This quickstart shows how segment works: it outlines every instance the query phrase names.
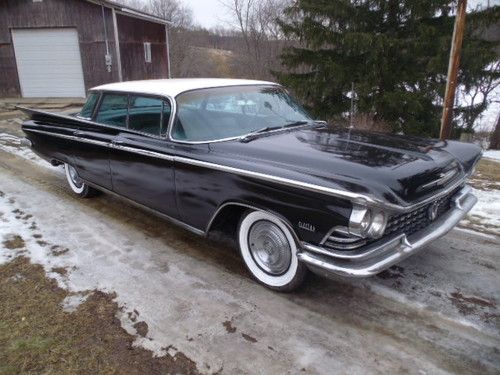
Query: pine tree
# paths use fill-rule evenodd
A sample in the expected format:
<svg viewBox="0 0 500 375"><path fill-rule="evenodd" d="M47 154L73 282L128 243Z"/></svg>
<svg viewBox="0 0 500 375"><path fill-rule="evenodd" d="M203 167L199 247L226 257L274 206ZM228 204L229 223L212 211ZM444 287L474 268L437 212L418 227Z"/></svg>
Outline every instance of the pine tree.
<svg viewBox="0 0 500 375"><path fill-rule="evenodd" d="M317 117L329 119L346 115L350 107L350 92L353 83L358 112L369 114L375 122L389 123L393 131L430 136L438 136L442 98L444 92L450 44L453 27L453 2L440 0L297 0L287 9L284 18L278 21L284 33L295 42L294 46L287 48L282 55L283 72L274 72L280 81L294 90L307 104ZM499 42L484 40L479 31L499 21L500 7L496 6L467 16L474 29L468 27L463 44L463 58L460 71L460 82L473 86L475 81L486 73L488 66L498 58L495 49Z"/></svg>

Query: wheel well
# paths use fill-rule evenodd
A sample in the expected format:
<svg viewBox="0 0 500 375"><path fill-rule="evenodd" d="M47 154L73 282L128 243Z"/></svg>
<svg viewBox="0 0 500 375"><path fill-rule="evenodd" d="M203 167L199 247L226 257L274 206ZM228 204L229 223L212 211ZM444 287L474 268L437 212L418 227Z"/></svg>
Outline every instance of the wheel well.
<svg viewBox="0 0 500 375"><path fill-rule="evenodd" d="M215 232L222 232L232 237L236 236L238 225L243 214L243 213L249 209L248 207L235 204L231 204L224 207L218 212L217 212L216 216L212 221L208 230L208 234Z"/></svg>
<svg viewBox="0 0 500 375"><path fill-rule="evenodd" d="M223 233L232 238L236 238L239 223L244 213L250 210L259 210L259 208L244 204L234 203L228 203L224 206L215 214L215 216L209 224L206 233L207 236L215 232ZM297 243L300 243L299 237L289 222L285 218L278 214L273 212L268 212L276 216L284 222L289 228Z"/></svg>

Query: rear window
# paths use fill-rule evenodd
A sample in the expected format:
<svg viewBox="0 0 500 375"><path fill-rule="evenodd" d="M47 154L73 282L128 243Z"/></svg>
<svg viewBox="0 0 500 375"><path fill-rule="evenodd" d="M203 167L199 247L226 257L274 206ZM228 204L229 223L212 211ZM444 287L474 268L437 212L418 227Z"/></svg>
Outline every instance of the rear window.
<svg viewBox="0 0 500 375"><path fill-rule="evenodd" d="M89 119L91 118L98 98L98 94L96 93L90 93L86 102L82 109L78 115L78 116L84 118Z"/></svg>
<svg viewBox="0 0 500 375"><path fill-rule="evenodd" d="M103 98L100 105L96 118L96 122L99 122L105 124L122 127L126 127L127 121L128 99L128 95L114 94L104 94Z"/></svg>

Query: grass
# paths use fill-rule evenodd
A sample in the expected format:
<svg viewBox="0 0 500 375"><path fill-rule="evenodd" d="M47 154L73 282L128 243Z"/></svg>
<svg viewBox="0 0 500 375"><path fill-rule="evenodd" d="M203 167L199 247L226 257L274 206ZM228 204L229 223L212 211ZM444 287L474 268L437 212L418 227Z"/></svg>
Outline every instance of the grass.
<svg viewBox="0 0 500 375"><path fill-rule="evenodd" d="M477 169L470 181L470 184L474 187L478 189L485 190L491 190L493 189L500 190L500 163L497 161L486 159L482 159L478 164Z"/></svg>
<svg viewBox="0 0 500 375"><path fill-rule="evenodd" d="M196 364L179 351L175 356L167 355L160 358L153 357L151 352L144 349L131 346L135 338L122 328L116 316L118 308L111 295L100 292L95 292L73 312L65 312L60 305L69 293L58 287L55 281L47 278L41 266L31 264L28 259L20 257L0 267L0 375L36 374L198 374Z"/></svg>

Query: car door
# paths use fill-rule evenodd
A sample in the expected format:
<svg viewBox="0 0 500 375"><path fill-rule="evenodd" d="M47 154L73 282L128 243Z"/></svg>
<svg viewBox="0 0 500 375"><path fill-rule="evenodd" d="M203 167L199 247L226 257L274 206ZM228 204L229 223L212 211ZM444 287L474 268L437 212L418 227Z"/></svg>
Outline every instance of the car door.
<svg viewBox="0 0 500 375"><path fill-rule="evenodd" d="M81 126L73 132L74 140L71 145L71 153L73 156L73 164L77 171L80 177L89 182L91 182L107 189L111 189L111 173L109 165L109 149L111 142L115 137L119 130L112 127L96 126ZM95 111L95 121L104 124L109 124L117 127L126 126L125 121L107 121L106 118L110 118L114 112L116 118L122 116L125 109L125 118L126 120L127 101L127 96L104 93L102 95L96 111L94 110L99 93L91 93L87 102L77 117L84 120L93 120Z"/></svg>
<svg viewBox="0 0 500 375"><path fill-rule="evenodd" d="M110 153L110 162L113 191L136 202L174 218L178 217L175 195L174 173L171 143L165 137L171 110L169 101L156 97L144 95L129 95L127 129L119 133L113 140L113 147Z"/></svg>

